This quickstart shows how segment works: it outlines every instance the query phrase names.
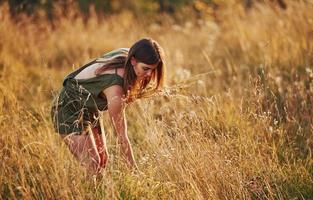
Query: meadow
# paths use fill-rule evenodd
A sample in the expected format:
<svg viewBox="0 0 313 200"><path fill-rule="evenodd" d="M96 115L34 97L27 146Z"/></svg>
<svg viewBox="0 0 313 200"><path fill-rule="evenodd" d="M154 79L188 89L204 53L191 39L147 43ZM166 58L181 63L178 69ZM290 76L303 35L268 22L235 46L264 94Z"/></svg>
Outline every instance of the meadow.
<svg viewBox="0 0 313 200"><path fill-rule="evenodd" d="M67 15L60 17L52 23L39 13L35 18L21 16L17 19L10 18L7 4L0 5L0 123L2 130L0 136L0 199L230 199L313 199L313 162L312 158L313 138L313 1L288 1L288 8L284 10L268 4L257 4L248 11L239 3L222 4L214 17L186 20L176 23L170 16L164 15L153 21L137 18L130 12L123 12L100 20L95 13L86 19L73 9L67 10ZM129 135L140 172L129 171L120 156L113 129L108 119L107 113L103 113L110 159L102 178L95 182L86 178L84 168L80 166L54 131L50 116L51 103L61 87L63 77L75 68L104 53L120 47L128 47L142 37L150 37L158 41L165 51L167 70L167 86L159 93L151 97L137 100L126 108Z"/></svg>

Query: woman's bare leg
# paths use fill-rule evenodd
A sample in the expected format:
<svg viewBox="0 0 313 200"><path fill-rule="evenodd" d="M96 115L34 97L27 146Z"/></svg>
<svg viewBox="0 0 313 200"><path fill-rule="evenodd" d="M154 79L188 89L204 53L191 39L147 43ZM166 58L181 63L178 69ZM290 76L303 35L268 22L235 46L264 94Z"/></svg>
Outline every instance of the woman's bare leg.
<svg viewBox="0 0 313 200"><path fill-rule="evenodd" d="M93 132L96 146L100 157L100 168L104 168L103 169L106 167L108 160L108 153L106 144L106 140L104 131L102 131L100 126L93 128Z"/></svg>
<svg viewBox="0 0 313 200"><path fill-rule="evenodd" d="M91 134L85 134L77 135L73 134L65 136L66 137L63 136L64 141L68 146L71 152L79 161L82 165L86 166L88 175L95 175L99 172L101 159L98 151L93 133L89 133Z"/></svg>

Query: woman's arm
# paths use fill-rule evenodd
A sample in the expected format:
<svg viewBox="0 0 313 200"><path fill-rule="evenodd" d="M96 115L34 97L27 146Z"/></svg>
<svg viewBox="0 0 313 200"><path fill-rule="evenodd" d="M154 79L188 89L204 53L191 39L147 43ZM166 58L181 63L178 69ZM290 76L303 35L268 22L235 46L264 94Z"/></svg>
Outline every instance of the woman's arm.
<svg viewBox="0 0 313 200"><path fill-rule="evenodd" d="M113 85L103 91L106 97L108 104L108 111L114 127L116 131L117 137L121 148L121 152L124 158L125 158L128 165L129 166L137 168L136 162L135 162L132 150L127 134L127 125L124 111L123 100L123 88L117 85Z"/></svg>

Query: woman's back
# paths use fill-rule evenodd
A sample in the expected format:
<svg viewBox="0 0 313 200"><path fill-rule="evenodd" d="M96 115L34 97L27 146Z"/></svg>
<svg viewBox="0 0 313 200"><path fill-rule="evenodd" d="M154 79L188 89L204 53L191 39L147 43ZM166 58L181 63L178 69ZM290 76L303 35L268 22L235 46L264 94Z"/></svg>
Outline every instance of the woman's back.
<svg viewBox="0 0 313 200"><path fill-rule="evenodd" d="M101 68L109 62L113 60L115 58L122 55L126 55L128 53L128 49L126 48L119 48L103 55L98 58L92 63L80 71L73 77L76 79L88 79L93 78L98 75L97 72ZM123 77L124 73L124 63L120 63L121 66L116 66L114 67L115 69L110 68L106 69L99 74L117 74L122 77Z"/></svg>

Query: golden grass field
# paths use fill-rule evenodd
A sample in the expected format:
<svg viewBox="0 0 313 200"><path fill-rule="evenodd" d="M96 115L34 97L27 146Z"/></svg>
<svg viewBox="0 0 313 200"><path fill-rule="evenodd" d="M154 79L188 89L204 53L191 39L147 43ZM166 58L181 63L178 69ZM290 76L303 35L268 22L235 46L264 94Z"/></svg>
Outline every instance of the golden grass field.
<svg viewBox="0 0 313 200"><path fill-rule="evenodd" d="M208 17L201 20L190 20L176 25L169 16L163 16L163 23L154 23L134 18L131 13L125 12L100 20L94 14L86 20L75 14L75 9L67 11L68 16L59 17L52 25L44 16L33 19L23 16L16 20L10 19L7 4L0 6L0 124L2 130L0 136L0 199L214 199L313 199L313 162L312 157L313 133L313 1L288 1L288 9L283 10L269 4L260 4L247 11L241 5L236 3L220 6L215 19ZM96 182L86 179L84 168L79 165L54 131L50 116L50 109L53 98L61 87L63 77L75 68L104 53L119 47L128 47L141 37L150 37L158 41L165 50L167 66L167 86L164 91L152 97L136 101L127 107L129 135L141 173L134 173L128 170L120 156L114 133L106 114L104 112L110 160L101 180Z"/></svg>

